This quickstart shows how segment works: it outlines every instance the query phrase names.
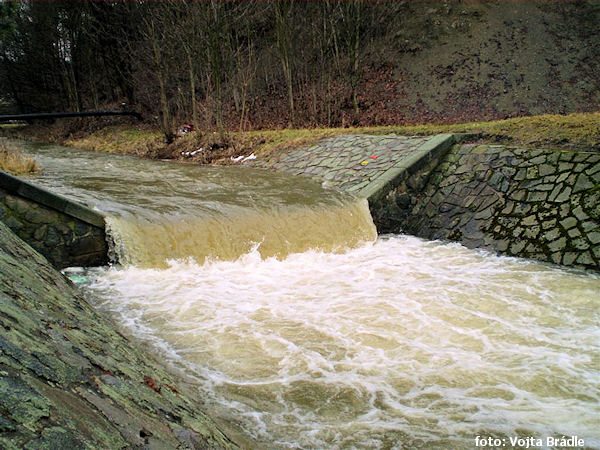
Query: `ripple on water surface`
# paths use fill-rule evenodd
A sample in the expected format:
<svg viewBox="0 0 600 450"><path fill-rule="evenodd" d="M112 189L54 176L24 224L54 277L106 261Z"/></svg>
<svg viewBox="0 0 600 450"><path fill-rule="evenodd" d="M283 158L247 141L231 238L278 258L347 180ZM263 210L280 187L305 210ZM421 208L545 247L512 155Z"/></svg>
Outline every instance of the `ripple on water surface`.
<svg viewBox="0 0 600 450"><path fill-rule="evenodd" d="M261 242L259 251L263 257L276 256L280 258L315 247L327 251L337 251L376 238L376 230L371 218L366 200L350 197L338 191L324 188L315 180L245 167L203 167L104 154L51 145L23 144L23 152L36 159L45 170L31 181L55 192L89 205L106 215L111 258L122 264L150 267L164 266L165 259L192 257L201 262L210 257L233 260L249 252L255 243Z"/></svg>
<svg viewBox="0 0 600 450"><path fill-rule="evenodd" d="M264 448L316 448L347 447L370 448L436 447L473 448L475 435L516 436L579 435L592 447L600 446L598 415L600 277L512 258L497 257L461 247L399 236L384 238L337 255L310 251L282 259L262 259L256 250L235 261L210 261L200 265L192 261L172 261L168 269L114 268L93 270L90 288L98 299L135 333L153 341L197 379L201 389L221 418L241 428Z"/></svg>

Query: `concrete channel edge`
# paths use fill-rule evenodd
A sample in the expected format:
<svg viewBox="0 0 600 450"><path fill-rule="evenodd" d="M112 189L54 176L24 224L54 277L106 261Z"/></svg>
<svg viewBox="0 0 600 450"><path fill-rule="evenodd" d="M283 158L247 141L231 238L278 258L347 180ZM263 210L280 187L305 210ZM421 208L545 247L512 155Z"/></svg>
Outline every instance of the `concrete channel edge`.
<svg viewBox="0 0 600 450"><path fill-rule="evenodd" d="M0 187L10 193L19 196L78 219L84 222L101 228L105 228L105 219L103 215L83 205L51 192L21 179L0 171Z"/></svg>
<svg viewBox="0 0 600 450"><path fill-rule="evenodd" d="M403 160L401 165L393 167L389 169L358 192L359 197L366 198L371 203L376 202L397 186L404 179L425 163L440 155L443 152L449 150L452 145L460 141L461 137L453 134L440 134L432 137L423 144L411 155Z"/></svg>

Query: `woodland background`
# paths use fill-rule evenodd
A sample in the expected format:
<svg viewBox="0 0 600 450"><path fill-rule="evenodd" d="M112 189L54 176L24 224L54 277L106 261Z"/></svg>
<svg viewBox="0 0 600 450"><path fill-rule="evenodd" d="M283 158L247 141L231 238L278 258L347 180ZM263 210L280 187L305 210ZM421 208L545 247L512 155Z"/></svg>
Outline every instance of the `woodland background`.
<svg viewBox="0 0 600 450"><path fill-rule="evenodd" d="M5 112L52 112L123 107L140 111L148 122L168 135L184 123L192 123L200 130L244 130L273 128L384 125L485 120L545 113L567 113L600 109L600 2L492 2L452 1L418 2L299 1L259 2L184 1L128 2L1 2L0 7L0 109Z"/></svg>

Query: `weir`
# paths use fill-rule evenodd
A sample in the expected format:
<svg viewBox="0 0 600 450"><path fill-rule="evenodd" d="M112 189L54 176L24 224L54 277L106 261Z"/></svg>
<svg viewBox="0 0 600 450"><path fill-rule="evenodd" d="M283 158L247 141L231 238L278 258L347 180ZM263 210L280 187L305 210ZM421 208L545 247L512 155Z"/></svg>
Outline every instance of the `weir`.
<svg viewBox="0 0 600 450"><path fill-rule="evenodd" d="M375 448L473 448L473 436L578 436L591 448L600 446L597 418L599 412L596 392L600 277L590 273L477 251L452 243L433 242L402 235L377 236L365 198L350 197L328 187L327 181L280 175L246 167L203 168L70 150L67 158L60 147L34 145L25 150L45 169L35 183L101 210L115 245L111 250L124 265L66 271L97 307L146 344L163 361L190 378L217 422L249 448L361 448L366 441ZM126 369L137 377L133 398L154 405L153 396L179 399L171 384ZM420 159L419 171L395 181L383 198L400 199L404 189L437 179L430 169L436 159ZM135 444L148 436L142 420L132 420L80 389L125 434L133 428ZM122 403L132 396L111 373L119 371L101 358L96 384ZM74 322L66 322L68 334L85 335L85 330L70 330ZM595 162L585 159L592 180ZM176 431L174 439L185 439L189 434ZM415 138L416 149L428 144ZM166 412L165 424L174 419Z"/></svg>
<svg viewBox="0 0 600 450"><path fill-rule="evenodd" d="M200 263L207 259L234 260L247 253L256 247L263 258L272 257L282 258L292 253L297 253L312 249L329 252L333 252L357 245L367 240L375 240L376 232L371 220L366 202L342 202L312 209L305 206L280 209L253 211L243 211L236 214L201 217L193 216L174 218L134 218L112 217L107 220L107 231L115 245L111 248L112 259L122 264L132 264L148 267L164 267L167 259L193 258Z"/></svg>
<svg viewBox="0 0 600 450"><path fill-rule="evenodd" d="M600 180L600 156L592 152L568 152L523 149L489 145L461 145L464 135L441 134L432 137L387 135L343 135L323 140L311 148L299 149L258 160L251 164L314 179L328 192L328 202L313 205L305 199L316 197L315 185L306 191L305 181L296 181L306 197L299 204L256 204L255 199L273 199L271 193L254 191L262 185L255 180L269 178L263 173L245 181L236 190L220 185L220 193L228 192L212 201L209 174L208 184L200 188L180 175L197 176L188 170L171 171L171 176L159 182L153 175L138 177L137 190L143 198L127 198L132 193L119 187L118 169L108 163L100 185L82 185L86 193L80 201L89 202L96 187L103 193L122 190L107 209L111 261L152 265L169 258L194 257L201 261L208 257L234 259L257 245L263 256L282 256L311 248L319 248L326 251L356 244L368 234L375 237L366 217L370 213L379 234L406 232L420 237L456 240L466 246L596 270L600 269L600 223L598 219L598 184ZM82 257L57 256L54 247L58 233L39 230L35 223L23 228L22 221L5 217L18 233L47 255L51 254L39 242L48 238L54 261L71 259L75 262L103 263L107 259ZM73 156L79 167L63 159L50 158L46 162L55 179L60 179L60 171L66 169L76 174L76 184L81 182L95 163L79 153ZM67 235L67 243L77 254L106 253L105 245L96 238L79 240L87 245L72 245L75 239ZM343 200L337 189L366 202ZM137 205L132 211L126 206L117 211L109 210L116 204ZM49 176L43 175L38 180L60 190L61 186L53 186ZM175 200L161 195L171 189ZM7 211L15 214L13 201ZM59 161L68 167L52 167ZM91 202L98 205L104 200L98 198ZM163 166L160 174L170 172ZM148 175L155 169L148 166ZM65 195L75 195L67 189Z"/></svg>
<svg viewBox="0 0 600 450"><path fill-rule="evenodd" d="M569 266L576 266L596 271L600 270L600 155L593 151L564 151L481 144L461 144L469 136L445 134L430 137L386 135L343 135L323 140L310 148L293 150L256 163L297 175L307 176L367 199L372 217L379 233L405 233L428 239L440 239L456 241L470 248L477 248Z"/></svg>
<svg viewBox="0 0 600 450"><path fill-rule="evenodd" d="M342 250L376 238L376 230L370 217L367 202L362 199L345 195L335 190L322 188L319 183L301 177L290 177L261 170L237 167L223 168L203 168L171 163L163 163L69 149L68 154L53 146L32 146L23 150L34 157L45 170L35 177L35 183L76 202L92 205L105 218L109 244L108 253L111 261L148 267L165 267L167 259L193 258L200 263L208 259L234 260L256 247L263 257L281 257L311 249L330 252Z"/></svg>

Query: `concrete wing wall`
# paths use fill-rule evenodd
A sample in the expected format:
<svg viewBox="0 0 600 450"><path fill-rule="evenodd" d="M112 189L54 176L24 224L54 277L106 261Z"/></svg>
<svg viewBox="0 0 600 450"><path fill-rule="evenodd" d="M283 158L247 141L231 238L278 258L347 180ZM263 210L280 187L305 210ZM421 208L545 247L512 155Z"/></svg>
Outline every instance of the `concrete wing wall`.
<svg viewBox="0 0 600 450"><path fill-rule="evenodd" d="M429 239L446 239L458 241L471 248L484 248L510 255L531 258L569 266L578 266L599 271L600 264L600 154L592 152L575 152L514 148L496 145L464 145L454 147L444 160L432 173L428 185L422 190L410 192L409 211L401 231Z"/></svg>
<svg viewBox="0 0 600 450"><path fill-rule="evenodd" d="M102 215L84 206L0 171L0 220L21 238L47 258L57 268L72 266L96 266L108 263L108 246L105 234L104 219Z"/></svg>

